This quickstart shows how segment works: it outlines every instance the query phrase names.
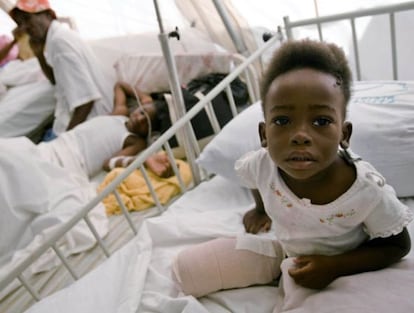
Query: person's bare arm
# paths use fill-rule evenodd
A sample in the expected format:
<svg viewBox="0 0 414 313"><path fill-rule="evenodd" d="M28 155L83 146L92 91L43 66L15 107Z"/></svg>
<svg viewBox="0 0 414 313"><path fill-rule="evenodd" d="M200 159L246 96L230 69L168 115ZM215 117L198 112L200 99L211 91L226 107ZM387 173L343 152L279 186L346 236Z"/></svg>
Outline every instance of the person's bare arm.
<svg viewBox="0 0 414 313"><path fill-rule="evenodd" d="M337 278L341 276L345 276L365 272L378 270L386 267L398 261L410 251L411 243L409 235L405 228L401 233L385 238L378 238L368 241L351 251L341 254L333 256L323 256L319 255L303 256L297 257L295 260L296 267L289 269L289 273L296 283L307 288L318 289L324 288Z"/></svg>
<svg viewBox="0 0 414 313"><path fill-rule="evenodd" d="M142 104L151 103L152 99L150 95L141 91L137 89L134 91L130 85L124 82L117 82L114 88L114 108L111 114L114 115L121 115L128 116L127 97L134 97L134 99L137 95L139 99Z"/></svg>
<svg viewBox="0 0 414 313"><path fill-rule="evenodd" d="M260 194L257 189L251 189L256 204L255 208L246 212L243 218L243 223L247 232L255 234L261 231L265 232L269 230L271 226L271 220L268 216L265 211L263 202Z"/></svg>
<svg viewBox="0 0 414 313"><path fill-rule="evenodd" d="M130 165L135 159L138 153L144 150L147 146L145 140L139 137L132 137L128 140L129 144L117 153L112 157L104 162L103 167L104 170L108 171L115 167L126 167ZM143 163L157 175L161 177L169 177L173 175L173 171L170 163L168 157L164 154L154 154L147 158L147 160ZM111 160L115 160L112 165L111 164Z"/></svg>
<svg viewBox="0 0 414 313"><path fill-rule="evenodd" d="M92 101L80 106L79 106L75 109L71 119L67 128L67 130L69 130L73 128L77 125L83 122L87 119L87 117L92 109L94 102Z"/></svg>
<svg viewBox="0 0 414 313"><path fill-rule="evenodd" d="M111 114L113 115L117 115L128 116L127 97L128 95L123 84L124 83L119 82L115 84L114 91L114 105L113 110Z"/></svg>
<svg viewBox="0 0 414 313"><path fill-rule="evenodd" d="M39 62L41 68L43 72L48 79L51 83L51 84L55 85L55 79L53 69L51 66L49 66L44 55L44 51L45 43L43 42L31 40L30 38L29 43L32 50Z"/></svg>

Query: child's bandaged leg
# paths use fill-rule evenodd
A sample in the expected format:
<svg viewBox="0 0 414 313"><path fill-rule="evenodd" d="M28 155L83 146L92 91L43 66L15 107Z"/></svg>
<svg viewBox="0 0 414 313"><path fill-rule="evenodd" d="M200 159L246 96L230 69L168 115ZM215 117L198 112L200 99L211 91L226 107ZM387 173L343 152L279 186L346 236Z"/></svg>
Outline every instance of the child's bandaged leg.
<svg viewBox="0 0 414 313"><path fill-rule="evenodd" d="M239 288L257 284L266 284L271 282L277 278L280 274L280 265L284 256L281 246L277 241L265 240L266 250L272 252L271 256L254 252L246 249L237 247L237 238L219 238L204 243L193 246L180 252L174 261L173 268L174 277L180 285L185 294L200 297L215 291L223 289Z"/></svg>

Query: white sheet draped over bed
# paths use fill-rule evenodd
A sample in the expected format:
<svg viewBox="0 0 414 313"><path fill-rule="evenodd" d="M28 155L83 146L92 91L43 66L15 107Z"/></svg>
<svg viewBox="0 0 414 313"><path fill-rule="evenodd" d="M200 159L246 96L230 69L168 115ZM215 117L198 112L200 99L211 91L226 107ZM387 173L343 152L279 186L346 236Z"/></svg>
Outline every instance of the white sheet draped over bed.
<svg viewBox="0 0 414 313"><path fill-rule="evenodd" d="M82 181L79 176L69 170L45 160L36 146L26 137L0 138L0 169L2 173L0 177L0 210L1 214L0 227L0 277L8 272L10 268L44 242L47 237L56 227L69 220L73 215L96 195L95 189L91 186L86 178ZM64 255L81 252L92 247L96 241L85 222L81 221L57 243ZM105 236L108 230L108 222L103 205L101 204L92 210L89 216L101 237ZM50 251L33 263L29 270L34 273L52 268L59 262L53 251ZM17 285L13 284L0 292L0 299Z"/></svg>
<svg viewBox="0 0 414 313"><path fill-rule="evenodd" d="M24 61L16 60L7 63L0 71L0 137L11 137L27 135L53 114L56 102L53 87L44 75L36 58L32 58Z"/></svg>
<svg viewBox="0 0 414 313"><path fill-rule="evenodd" d="M202 184L179 199L161 216L145 220L137 236L102 265L66 289L60 291L36 304L26 312L32 313L63 312L97 312L101 313L164 312L174 313L179 312L204 313L209 312L285 312L294 313L329 312L414 312L414 302L411 294L414 289L414 254L395 265L384 270L339 278L323 291L318 293L296 286L286 274L283 284L287 296L282 299L278 298L283 289L273 286L257 286L239 289L220 291L199 299L181 294L171 276L171 264L174 257L180 250L195 244L221 236L234 236L244 232L241 220L244 212L252 207L253 201L248 191L217 176L210 181ZM406 202L414 210L414 198ZM289 258L281 266L284 271L288 265Z"/></svg>

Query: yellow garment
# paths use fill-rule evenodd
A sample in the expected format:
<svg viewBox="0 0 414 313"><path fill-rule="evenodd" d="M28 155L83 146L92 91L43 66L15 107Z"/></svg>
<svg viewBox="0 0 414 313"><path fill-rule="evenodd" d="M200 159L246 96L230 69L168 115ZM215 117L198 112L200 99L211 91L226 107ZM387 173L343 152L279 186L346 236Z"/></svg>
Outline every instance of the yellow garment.
<svg viewBox="0 0 414 313"><path fill-rule="evenodd" d="M134 170L117 188L117 189L126 207L130 211L140 211L156 205L151 195L150 191L140 170ZM168 178L161 178L148 170L148 175L157 194L160 202L163 204L167 203L170 199L181 191L177 177L173 176ZM120 214L121 210L115 197L114 194L111 194L103 200L106 210L107 215ZM192 180L192 177L190 167L187 163L181 160L176 160L183 181L186 186L188 186ZM107 174L104 180L98 188L98 193L102 190L116 178L125 168L116 168Z"/></svg>

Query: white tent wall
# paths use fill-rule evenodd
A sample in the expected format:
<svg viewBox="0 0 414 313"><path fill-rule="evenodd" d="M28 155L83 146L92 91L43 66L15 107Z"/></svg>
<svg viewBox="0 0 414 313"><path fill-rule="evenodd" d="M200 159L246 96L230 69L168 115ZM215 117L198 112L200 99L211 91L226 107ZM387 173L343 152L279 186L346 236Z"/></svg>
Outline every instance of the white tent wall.
<svg viewBox="0 0 414 313"><path fill-rule="evenodd" d="M261 40L262 31L259 36L259 41L257 35L247 22L247 21L239 12L231 0L206 1L188 0L175 0L177 6L192 26L207 34L211 40L224 47L228 50L234 52L247 56L254 52L263 41ZM233 36L237 36L237 38L233 38L226 28L225 23L219 13L220 8L227 19L226 21L233 32ZM262 63L256 62L255 66L259 74L262 70Z"/></svg>
<svg viewBox="0 0 414 313"><path fill-rule="evenodd" d="M292 21L382 5L408 2L408 0L297 0L293 1L273 0L220 0L216 1L196 0L158 0L164 26L167 33L177 27L182 31L192 26L200 30L211 40L231 51L249 55L262 43L262 34L267 31L276 31L278 26L283 26L283 16L289 16ZM120 50L126 53L133 51L146 53L150 51L162 53L157 37L159 30L154 7L154 2L150 0L143 1L125 0L121 1L111 0L91 0L87 1L77 0L66 1L62 0L50 0L51 4L59 16L70 18L82 36L93 43L106 62L112 62ZM386 21L382 21L381 17L370 20L366 19L357 19L358 39L364 38L364 42L360 47L361 57L371 59L373 64L363 63L369 75L365 75L361 79L385 79L390 78L389 52L385 49L376 49L376 57L372 59L371 50L373 45L386 45L389 39ZM349 23L339 23L330 24L324 35L324 41L334 41L343 47L353 65L352 43L349 34ZM0 7L4 9L0 14L0 34L10 34L15 25L6 13L14 4L16 0L0 0ZM230 24L242 40L245 51L239 51L228 32L215 6L215 2L219 2L226 12ZM408 46L399 50L401 63L405 65L409 63L412 50L408 31L407 38L398 38L398 45ZM411 28L412 18L407 13L396 18L397 27ZM411 79L414 71L406 66L400 66L400 79ZM316 29L304 29L295 34L301 37L317 37ZM140 33L147 33L145 40L129 36ZM270 50L261 61L265 64L271 52ZM257 70L262 71L262 64L257 64ZM154 37L150 42L145 41L152 36ZM198 40L192 36L191 40Z"/></svg>
<svg viewBox="0 0 414 313"><path fill-rule="evenodd" d="M284 25L283 17L288 16L293 21L308 19L320 16L324 16L387 5L409 2L408 0L335 0L297 0L293 1L271 0L233 0L233 6L246 21L249 28L258 32L265 30L276 31L277 27ZM361 18L356 20L360 57L364 59L361 80L373 79L392 79L392 63L390 46L390 32L388 20L384 15L372 18ZM355 64L351 34L351 27L349 21L344 21L329 24L324 26L323 39L327 41L334 42L343 47L355 72ZM409 31L403 32L396 30L400 37L397 40L397 47L399 64L398 71L400 79L414 79L414 66L410 66L414 48ZM399 13L395 15L397 29L413 29L414 18L414 10L413 12ZM294 31L294 37L299 38L308 37L318 39L317 27L306 27ZM262 61L265 65L272 51L270 50L262 57Z"/></svg>
<svg viewBox="0 0 414 313"><path fill-rule="evenodd" d="M58 16L70 17L74 20L81 35L85 39L90 40L102 38L115 37L146 32L158 31L158 26L155 14L153 1L147 0L143 1L125 0L120 1L114 0L90 0L86 1L78 0L48 0ZM185 21L176 7L173 1L165 0L158 0L160 6L163 14L163 22L167 29L172 28L176 26L180 27L184 26ZM0 6L3 10L0 15L0 33L9 33L15 26L14 22L7 16L7 13L16 1L14 0L0 0Z"/></svg>

